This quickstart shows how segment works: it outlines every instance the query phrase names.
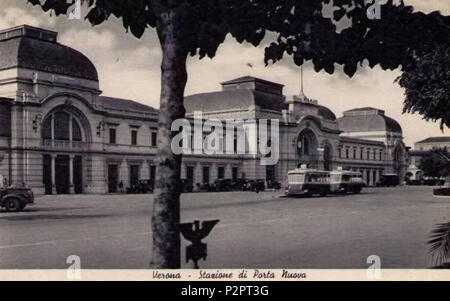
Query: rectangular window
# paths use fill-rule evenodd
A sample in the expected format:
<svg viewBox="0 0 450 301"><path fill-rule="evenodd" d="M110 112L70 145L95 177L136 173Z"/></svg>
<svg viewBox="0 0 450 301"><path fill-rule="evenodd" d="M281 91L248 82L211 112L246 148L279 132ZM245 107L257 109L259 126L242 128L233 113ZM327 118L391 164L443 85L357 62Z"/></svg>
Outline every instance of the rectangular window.
<svg viewBox="0 0 450 301"><path fill-rule="evenodd" d="M210 175L209 168L208 166L204 166L202 172L203 183L209 183L210 181Z"/></svg>
<svg viewBox="0 0 450 301"><path fill-rule="evenodd" d="M187 166L186 169L186 178L190 180L193 180L194 178L194 167L192 166Z"/></svg>
<svg viewBox="0 0 450 301"><path fill-rule="evenodd" d="M112 144L116 144L116 129L114 128L110 128L109 131L109 143Z"/></svg>
<svg viewBox="0 0 450 301"><path fill-rule="evenodd" d="M139 179L139 165L131 165L130 168L130 185L136 185L138 183Z"/></svg>
<svg viewBox="0 0 450 301"><path fill-rule="evenodd" d="M131 133L131 145L137 145L137 130L132 130Z"/></svg>
<svg viewBox="0 0 450 301"><path fill-rule="evenodd" d="M382 151L380 151L379 154L379 159L381 162L382 158Z"/></svg>
<svg viewBox="0 0 450 301"><path fill-rule="evenodd" d="M356 159L356 148L353 148L353 158Z"/></svg>
<svg viewBox="0 0 450 301"><path fill-rule="evenodd" d="M156 147L157 145L157 132L152 132L151 135L151 145L152 147Z"/></svg>
<svg viewBox="0 0 450 301"><path fill-rule="evenodd" d="M373 155L373 160L376 160L376 150L374 150Z"/></svg>
<svg viewBox="0 0 450 301"><path fill-rule="evenodd" d="M348 160L349 156L349 150L350 149L346 148L346 157Z"/></svg>
<svg viewBox="0 0 450 301"><path fill-rule="evenodd" d="M224 174L225 168L223 167L218 167L218 179L222 179L224 178Z"/></svg>
<svg viewBox="0 0 450 301"><path fill-rule="evenodd" d="M363 159L363 154L364 148L361 148L360 151L360 159Z"/></svg>
<svg viewBox="0 0 450 301"><path fill-rule="evenodd" d="M371 159L370 158L370 149L368 149L367 152L367 160Z"/></svg>
<svg viewBox="0 0 450 301"><path fill-rule="evenodd" d="M155 179L156 175L156 167L155 165L151 165L150 168L150 179Z"/></svg>
<svg viewBox="0 0 450 301"><path fill-rule="evenodd" d="M232 177L233 181L236 181L238 178L238 167L233 167L232 170Z"/></svg>

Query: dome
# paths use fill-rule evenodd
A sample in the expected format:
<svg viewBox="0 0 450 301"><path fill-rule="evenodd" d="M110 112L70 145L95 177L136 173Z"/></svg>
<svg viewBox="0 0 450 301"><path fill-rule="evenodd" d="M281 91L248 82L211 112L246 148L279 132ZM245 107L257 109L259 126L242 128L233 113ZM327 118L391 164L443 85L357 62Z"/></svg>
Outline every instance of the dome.
<svg viewBox="0 0 450 301"><path fill-rule="evenodd" d="M50 31L25 25L20 26L0 31L0 70L5 70L15 68L23 68L84 79L98 81L98 76L96 68L90 60L83 54L69 47L57 43L57 33Z"/></svg>
<svg viewBox="0 0 450 301"><path fill-rule="evenodd" d="M334 113L328 108L324 106L318 105L318 114L322 117L327 120L334 121L336 121L336 117Z"/></svg>
<svg viewBox="0 0 450 301"><path fill-rule="evenodd" d="M360 108L347 111L344 112L344 116L338 119L339 127L341 131L346 132L355 132L378 131L384 131L397 133L402 134L402 129L397 121L389 117L384 115L384 111L374 108L367 107L365 108Z"/></svg>
<svg viewBox="0 0 450 301"><path fill-rule="evenodd" d="M293 95L288 97L287 102L288 103L294 103L301 104L303 108L314 108L315 113L313 114L316 114L326 120L332 121L336 121L336 115L328 108L319 104L317 100L308 98L303 92L299 92L301 93L298 95Z"/></svg>

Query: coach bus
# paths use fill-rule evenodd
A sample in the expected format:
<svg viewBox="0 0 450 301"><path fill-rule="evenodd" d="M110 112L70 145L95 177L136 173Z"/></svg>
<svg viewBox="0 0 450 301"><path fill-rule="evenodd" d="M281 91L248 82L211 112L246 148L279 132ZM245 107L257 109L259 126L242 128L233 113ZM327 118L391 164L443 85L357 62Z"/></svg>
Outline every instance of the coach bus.
<svg viewBox="0 0 450 301"><path fill-rule="evenodd" d="M347 171L340 169L330 172L330 193L343 193L341 194L349 193L354 193L356 194L360 193L365 184L363 180L362 175L360 172L351 171Z"/></svg>
<svg viewBox="0 0 450 301"><path fill-rule="evenodd" d="M330 191L330 182L329 180L330 176L329 172L314 169L310 169L303 165L299 168L297 168L288 172L288 185L285 191L285 195L290 196L294 196L301 195L310 196L315 195L326 196Z"/></svg>

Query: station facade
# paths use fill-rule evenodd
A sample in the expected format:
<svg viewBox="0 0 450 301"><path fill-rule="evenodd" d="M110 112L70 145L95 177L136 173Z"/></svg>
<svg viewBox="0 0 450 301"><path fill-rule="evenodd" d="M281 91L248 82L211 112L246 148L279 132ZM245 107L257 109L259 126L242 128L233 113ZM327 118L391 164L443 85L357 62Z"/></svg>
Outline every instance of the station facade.
<svg viewBox="0 0 450 301"><path fill-rule="evenodd" d="M58 43L56 32L28 26L20 26L0 31L0 173L11 183L26 183L38 194L104 193L117 191L120 181L126 188L140 179L154 179L156 168L154 162L158 141L157 132L158 110L135 101L103 96L100 90L97 72L92 62L80 52ZM362 172L365 180L370 185L374 185L383 173L394 173L404 180L407 158L400 125L381 110L373 108L361 108L347 111L339 118L329 109L303 95L287 96L283 95L283 84L246 76L222 83L222 91L192 95L185 98L187 118L192 118L195 112L202 112L204 118L246 120L245 134L246 154L200 155L183 155L181 177L191 179L196 184L211 182L219 178L241 178L286 181L287 171L303 164L320 169L331 170L341 167ZM261 165L262 156L258 151L258 122L262 119L279 119L279 161L274 165Z"/></svg>

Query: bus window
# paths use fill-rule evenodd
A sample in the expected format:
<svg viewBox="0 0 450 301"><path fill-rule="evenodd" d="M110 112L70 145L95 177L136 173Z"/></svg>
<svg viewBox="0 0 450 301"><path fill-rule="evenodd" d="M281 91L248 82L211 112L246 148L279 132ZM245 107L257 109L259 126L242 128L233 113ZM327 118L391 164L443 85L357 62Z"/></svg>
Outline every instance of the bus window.
<svg viewBox="0 0 450 301"><path fill-rule="evenodd" d="M305 174L291 174L289 175L288 176L288 181L292 183L295 182L300 183L304 182L305 178Z"/></svg>
<svg viewBox="0 0 450 301"><path fill-rule="evenodd" d="M353 181L351 182L362 182L362 175L354 175L351 180Z"/></svg>
<svg viewBox="0 0 450 301"><path fill-rule="evenodd" d="M331 174L331 179L333 182L337 182L340 181L340 174L333 174L332 176Z"/></svg>
<svg viewBox="0 0 450 301"><path fill-rule="evenodd" d="M351 181L351 175L345 174L343 175L342 176L342 182L347 182Z"/></svg>

